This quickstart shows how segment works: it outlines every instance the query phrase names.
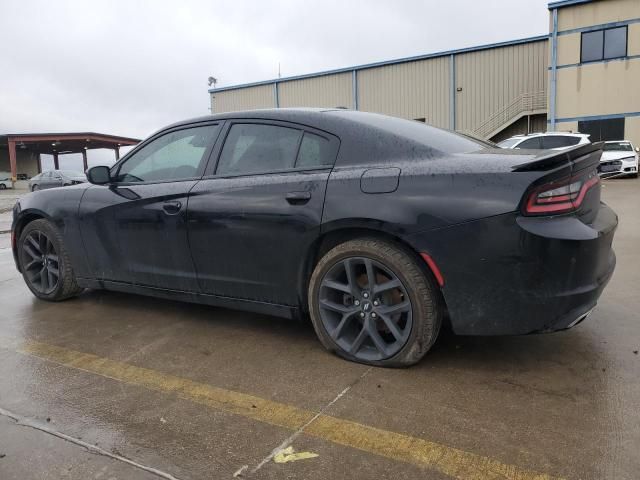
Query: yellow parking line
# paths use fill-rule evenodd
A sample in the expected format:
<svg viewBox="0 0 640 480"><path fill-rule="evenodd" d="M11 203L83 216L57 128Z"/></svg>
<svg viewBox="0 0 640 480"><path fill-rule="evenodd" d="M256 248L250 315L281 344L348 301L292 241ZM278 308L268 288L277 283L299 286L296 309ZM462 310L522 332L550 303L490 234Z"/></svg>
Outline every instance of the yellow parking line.
<svg viewBox="0 0 640 480"><path fill-rule="evenodd" d="M9 348L16 351L104 377L153 390L173 394L181 398L216 409L296 431L310 421L316 414L310 411L239 392L232 391L93 355L35 341L27 341ZM498 479L529 480L551 480L557 478L530 471L489 458L434 442L389 431L326 415L321 415L304 429L304 433L328 441L395 460L433 469L456 479L489 480Z"/></svg>

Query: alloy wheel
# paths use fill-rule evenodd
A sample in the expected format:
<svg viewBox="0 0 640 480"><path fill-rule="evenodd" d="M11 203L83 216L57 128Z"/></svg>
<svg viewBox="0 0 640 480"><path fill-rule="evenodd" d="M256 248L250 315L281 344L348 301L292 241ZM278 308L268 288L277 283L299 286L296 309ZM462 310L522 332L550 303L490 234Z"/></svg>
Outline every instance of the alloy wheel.
<svg viewBox="0 0 640 480"><path fill-rule="evenodd" d="M335 343L350 355L362 360L381 360L395 356L407 342L412 329L412 305L405 285L390 269L378 261L365 257L349 257L338 262L330 268L321 281L318 300L321 320L325 329Z"/></svg>
<svg viewBox="0 0 640 480"><path fill-rule="evenodd" d="M24 269L26 276L32 287L40 293L45 294L49 294L55 290L60 280L60 271L59 256L52 242L47 235L40 231L34 229L25 239L22 246L24 262Z"/></svg>

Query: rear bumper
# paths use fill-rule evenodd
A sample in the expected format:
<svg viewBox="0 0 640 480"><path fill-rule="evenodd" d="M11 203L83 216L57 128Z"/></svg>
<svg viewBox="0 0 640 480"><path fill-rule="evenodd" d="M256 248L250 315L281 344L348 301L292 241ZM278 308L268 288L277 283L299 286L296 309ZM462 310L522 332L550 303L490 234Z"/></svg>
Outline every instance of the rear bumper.
<svg viewBox="0 0 640 480"><path fill-rule="evenodd" d="M455 333L466 335L510 335L552 331L570 328L592 310L614 271L616 259L611 246L617 223L617 215L603 203L592 225L586 225L574 216L543 217L522 217L515 213L490 218L413 236L406 238L416 250L429 253L441 270L445 282L442 290Z"/></svg>

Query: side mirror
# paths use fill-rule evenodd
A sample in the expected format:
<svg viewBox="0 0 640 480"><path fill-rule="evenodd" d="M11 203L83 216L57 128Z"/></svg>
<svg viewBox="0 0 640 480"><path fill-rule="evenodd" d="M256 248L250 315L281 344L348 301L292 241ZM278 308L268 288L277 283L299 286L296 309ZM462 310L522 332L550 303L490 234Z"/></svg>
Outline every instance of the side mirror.
<svg viewBox="0 0 640 480"><path fill-rule="evenodd" d="M86 175L89 182L93 184L100 185L108 184L111 180L110 175L110 171L109 167L105 166L94 166L88 170Z"/></svg>

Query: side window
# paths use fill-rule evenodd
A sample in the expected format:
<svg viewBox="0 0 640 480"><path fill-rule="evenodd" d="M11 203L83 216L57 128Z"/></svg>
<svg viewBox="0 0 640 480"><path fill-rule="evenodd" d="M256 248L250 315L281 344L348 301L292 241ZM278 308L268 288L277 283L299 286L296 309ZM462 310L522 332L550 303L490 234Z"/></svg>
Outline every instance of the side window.
<svg viewBox="0 0 640 480"><path fill-rule="evenodd" d="M528 139L522 142L514 148L519 149L540 149L541 147L540 137L536 137L534 138Z"/></svg>
<svg viewBox="0 0 640 480"><path fill-rule="evenodd" d="M210 146L214 143L221 127L217 124L198 127L189 128L168 133L154 140L137 151L120 166L116 178L116 182L150 182L180 180L198 177L206 160L205 154Z"/></svg>
<svg viewBox="0 0 640 480"><path fill-rule="evenodd" d="M229 174L242 174L259 173L289 169L294 167L299 144L302 131L296 129L272 125L260 124L234 124L229 131L221 153L216 173L220 175Z"/></svg>
<svg viewBox="0 0 640 480"><path fill-rule="evenodd" d="M325 138L305 131L300 147L296 163L296 167L303 168L322 166L330 166L334 164L336 155L334 144Z"/></svg>
<svg viewBox="0 0 640 480"><path fill-rule="evenodd" d="M549 149L566 147L577 144L580 139L576 137L560 136L548 136L542 137L542 149Z"/></svg>

